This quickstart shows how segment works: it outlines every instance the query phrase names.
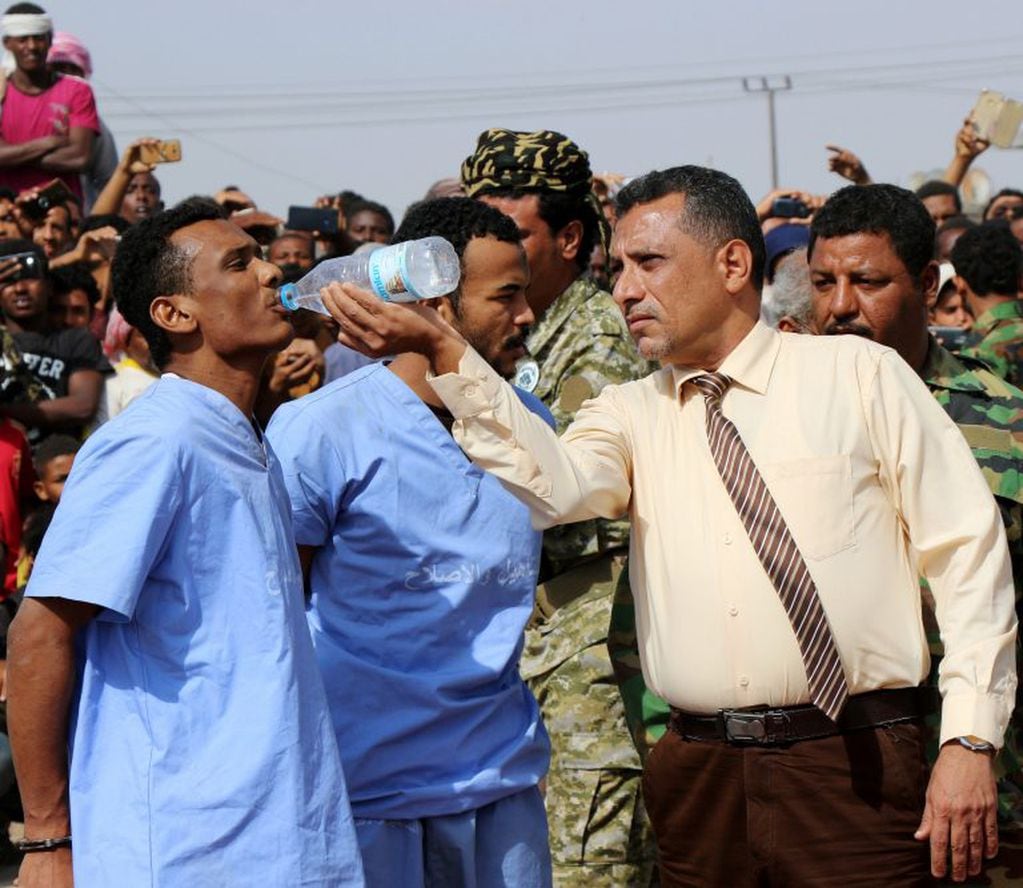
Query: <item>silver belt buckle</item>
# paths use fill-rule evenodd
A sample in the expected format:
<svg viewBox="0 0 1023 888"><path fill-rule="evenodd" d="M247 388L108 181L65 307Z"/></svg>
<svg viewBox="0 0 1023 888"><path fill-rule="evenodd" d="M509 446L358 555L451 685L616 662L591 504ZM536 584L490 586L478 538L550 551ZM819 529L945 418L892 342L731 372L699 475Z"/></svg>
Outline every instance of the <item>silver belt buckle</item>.
<svg viewBox="0 0 1023 888"><path fill-rule="evenodd" d="M768 712L753 713L730 710L720 710L726 740L739 744L758 744L763 742L766 736L766 727L765 723Z"/></svg>

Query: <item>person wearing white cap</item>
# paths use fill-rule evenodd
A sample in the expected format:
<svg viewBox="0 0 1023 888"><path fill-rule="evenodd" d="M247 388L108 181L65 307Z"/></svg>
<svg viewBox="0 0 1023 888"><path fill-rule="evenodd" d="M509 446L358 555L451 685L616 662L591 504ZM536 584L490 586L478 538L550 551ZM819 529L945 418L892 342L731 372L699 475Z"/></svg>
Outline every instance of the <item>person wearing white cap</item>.
<svg viewBox="0 0 1023 888"><path fill-rule="evenodd" d="M17 192L44 184L59 177L77 197L83 196L79 174L88 164L99 125L92 89L83 80L54 73L46 66L53 33L52 22L43 9L31 3L17 3L7 9L0 22L5 50L13 57L14 67L4 86L0 118L0 184Z"/></svg>

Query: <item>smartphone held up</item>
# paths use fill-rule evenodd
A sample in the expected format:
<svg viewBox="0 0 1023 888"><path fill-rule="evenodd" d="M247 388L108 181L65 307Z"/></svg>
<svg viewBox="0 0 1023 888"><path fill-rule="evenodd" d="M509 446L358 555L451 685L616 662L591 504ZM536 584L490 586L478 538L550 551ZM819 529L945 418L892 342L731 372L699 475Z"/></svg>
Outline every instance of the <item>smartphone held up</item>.
<svg viewBox="0 0 1023 888"><path fill-rule="evenodd" d="M138 149L140 161L147 164L156 164L180 162L182 158L181 142L177 139L159 141L153 144L141 144Z"/></svg>

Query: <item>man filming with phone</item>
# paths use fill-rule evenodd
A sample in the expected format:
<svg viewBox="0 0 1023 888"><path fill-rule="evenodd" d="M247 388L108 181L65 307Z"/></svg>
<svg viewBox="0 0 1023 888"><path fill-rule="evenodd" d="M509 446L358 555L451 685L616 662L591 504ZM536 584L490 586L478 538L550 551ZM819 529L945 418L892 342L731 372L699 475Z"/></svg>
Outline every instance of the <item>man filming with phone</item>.
<svg viewBox="0 0 1023 888"><path fill-rule="evenodd" d="M4 48L14 56L16 69L3 84L0 120L0 184L19 192L59 177L80 200L82 193L79 173L88 165L94 141L100 129L93 92L85 81L53 72L47 67L47 55L52 39L52 21L42 8L30 3L17 3L7 9L0 22Z"/></svg>
<svg viewBox="0 0 1023 888"><path fill-rule="evenodd" d="M26 427L30 441L35 442L46 432L59 429L78 435L95 415L102 389L103 375L112 371L95 338L85 328L51 329L48 308L52 292L46 259L41 249L30 241L6 240L0 243L0 303L8 330L21 353L26 367L40 385L43 397L35 403L13 403L1 405L0 413L18 421Z"/></svg>

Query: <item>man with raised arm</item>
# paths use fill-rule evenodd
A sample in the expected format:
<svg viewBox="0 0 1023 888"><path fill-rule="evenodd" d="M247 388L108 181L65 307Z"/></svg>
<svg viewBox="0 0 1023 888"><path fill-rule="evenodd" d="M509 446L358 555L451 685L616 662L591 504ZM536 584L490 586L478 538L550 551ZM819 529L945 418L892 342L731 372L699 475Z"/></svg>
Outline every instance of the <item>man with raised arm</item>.
<svg viewBox="0 0 1023 888"><path fill-rule="evenodd" d="M689 166L650 173L622 189L612 255L623 264L613 293L643 354L666 365L646 380L608 388L582 408L560 440L531 416L457 334L418 310L385 304L351 286L335 287L325 296L347 342L370 353L414 349L430 358L435 389L456 418L454 431L464 450L530 506L539 527L599 515L632 517L631 568L641 660L646 683L671 706L670 728L647 759L644 791L658 841L662 885L814 884L830 879L863 886L924 884L930 869L963 880L997 851L994 780L989 749L1000 746L1016 693L1013 591L1004 531L996 506L964 438L914 373L894 351L857 338L779 335L758 321L764 247L754 208L736 181L717 171ZM927 783L921 739L929 698L920 688L930 662L921 615L919 574L928 577L946 647L941 672L941 752Z"/></svg>

